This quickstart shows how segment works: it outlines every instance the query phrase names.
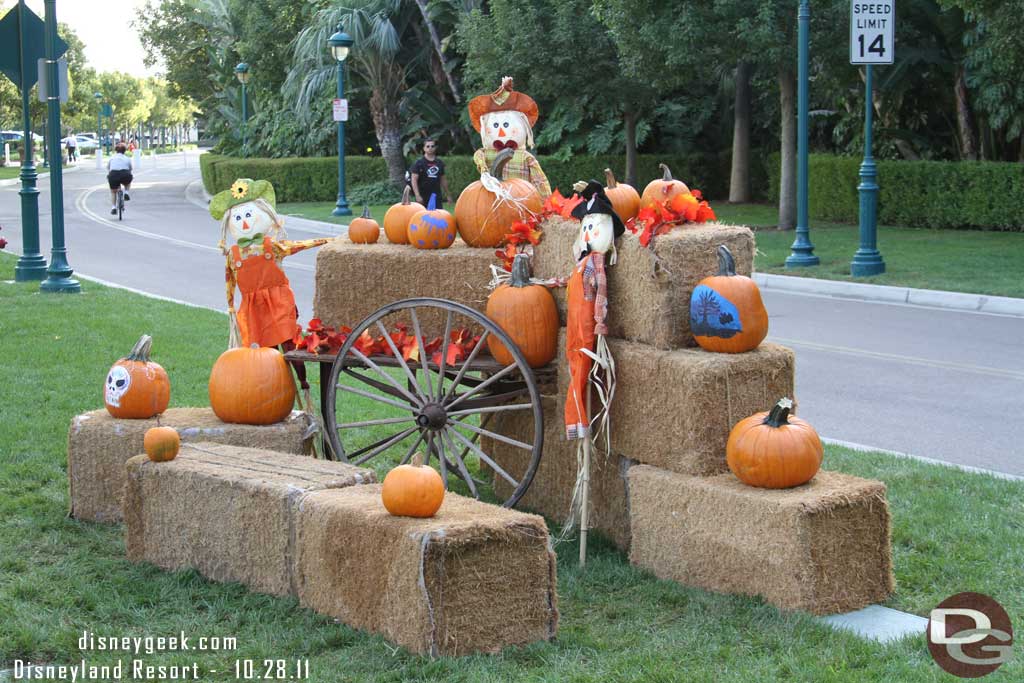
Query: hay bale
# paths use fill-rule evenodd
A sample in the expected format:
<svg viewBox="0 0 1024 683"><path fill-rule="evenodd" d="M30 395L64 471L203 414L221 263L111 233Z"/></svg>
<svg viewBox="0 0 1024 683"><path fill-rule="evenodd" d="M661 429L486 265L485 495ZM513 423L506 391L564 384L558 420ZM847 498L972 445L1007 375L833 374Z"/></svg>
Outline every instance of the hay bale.
<svg viewBox="0 0 1024 683"><path fill-rule="evenodd" d="M562 524L568 519L574 485L577 478L577 448L581 441L567 441L564 432L562 403L557 397L544 397L543 406L545 421L543 453L532 483L516 507L540 513L557 524ZM628 488L625 474L635 462L619 455L595 452L592 458L590 484L590 527L608 536L620 549L628 550L630 540ZM503 413L488 425L489 429L522 441L533 442L533 417L522 410ZM482 448L509 472L525 472L531 453L487 437L482 437ZM499 498L504 499L511 495L511 487L501 476L493 476L494 489Z"/></svg>
<svg viewBox="0 0 1024 683"><path fill-rule="evenodd" d="M179 456L168 463L155 463L141 455L128 460L124 507L127 558L134 562L147 562L168 570L192 567L210 579L226 582L235 580L257 591L277 595L295 595L293 565L296 552L294 542L294 509L308 492L352 486L376 480L373 471L344 464L257 449L201 442L182 446Z"/></svg>
<svg viewBox="0 0 1024 683"><path fill-rule="evenodd" d="M725 244L735 256L737 273L749 276L752 272L755 247L753 232L746 227L707 223L676 229L653 240L653 249L642 247L637 237L628 232L619 239L617 264L608 268L609 336L640 342L662 349L697 346L690 328L689 310L692 291L700 280L718 272L717 246ZM544 239L535 249L534 268L536 278L567 277L573 268L572 245L578 233L579 222L553 217L543 221ZM565 319L565 288L553 290L563 323Z"/></svg>
<svg viewBox="0 0 1024 683"><path fill-rule="evenodd" d="M404 245L381 243L365 245L336 240L318 250L316 265L314 305L315 315L331 326L346 325L352 327L379 308L399 300L414 297L435 297L453 300L483 312L490 292L487 286L491 279L490 265L497 262L493 249L471 248L458 238L449 249L423 250ZM431 337L443 334L444 318L440 315L421 316L424 334ZM468 325L457 321L455 325Z"/></svg>
<svg viewBox="0 0 1024 683"><path fill-rule="evenodd" d="M740 354L711 353L698 348L663 351L644 344L609 339L609 347L616 364L617 386L611 410L612 451L640 462L687 474L709 475L727 471L725 448L729 432L738 421L758 411L768 410L782 396L794 396L794 354L790 349L771 343L763 343L755 350ZM559 389L563 402L570 374L562 367L559 376ZM564 359L565 331L560 336L560 357Z"/></svg>
<svg viewBox="0 0 1024 683"><path fill-rule="evenodd" d="M112 418L104 408L77 416L72 420L68 437L68 473L70 492L70 515L76 519L103 522L117 522L121 520L121 499L125 478L125 461L143 452L143 439L146 431L157 424L157 418L145 420ZM295 411L281 423L264 426L229 424L218 419L210 408L170 408L160 416L160 425L177 429L183 443L204 441L259 448L288 453L305 454L308 450L312 421L307 413Z"/></svg>
<svg viewBox="0 0 1024 683"><path fill-rule="evenodd" d="M819 615L850 611L885 600L894 589L889 514L884 483L823 470L808 484L790 489L772 490L749 487L730 474L701 478L678 474L648 466L636 466L629 471L632 537L630 562L650 570L659 577L718 592L757 595L783 609L799 609Z"/></svg>
<svg viewBox="0 0 1024 683"><path fill-rule="evenodd" d="M495 652L504 647L554 638L557 626L556 563L543 519L448 493L436 517L425 519L391 516L382 506L379 485L318 492L304 499L296 523L298 595L302 605L337 618L353 627L380 634L415 653L458 656L474 652Z"/></svg>

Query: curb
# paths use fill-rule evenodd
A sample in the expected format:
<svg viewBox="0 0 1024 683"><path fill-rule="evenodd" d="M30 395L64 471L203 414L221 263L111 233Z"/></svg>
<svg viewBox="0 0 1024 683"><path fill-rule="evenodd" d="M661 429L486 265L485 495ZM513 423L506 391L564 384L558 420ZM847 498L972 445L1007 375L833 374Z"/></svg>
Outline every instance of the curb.
<svg viewBox="0 0 1024 683"><path fill-rule="evenodd" d="M1018 317L1024 317L1024 299L1006 297L858 283L762 273L754 273L752 277L759 287L765 290L866 301L898 304Z"/></svg>
<svg viewBox="0 0 1024 683"><path fill-rule="evenodd" d="M19 185L21 181L20 177L16 177L10 179L0 180L0 187ZM63 174L74 172L80 170L81 166L77 165L63 169ZM37 181L49 177L50 173L49 171L42 173L38 173L37 177Z"/></svg>

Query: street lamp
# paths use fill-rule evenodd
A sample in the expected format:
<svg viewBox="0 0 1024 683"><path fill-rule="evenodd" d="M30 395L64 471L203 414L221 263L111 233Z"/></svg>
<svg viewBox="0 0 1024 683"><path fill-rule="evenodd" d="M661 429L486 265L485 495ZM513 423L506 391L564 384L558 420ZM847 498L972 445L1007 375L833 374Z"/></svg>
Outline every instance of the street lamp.
<svg viewBox="0 0 1024 683"><path fill-rule="evenodd" d="M791 247L791 255L785 259L785 268L813 266L819 265L820 261L819 257L813 253L814 248L809 236L808 170L809 44L809 28L811 12L809 0L800 0L798 12L798 153L797 157L798 173L796 237Z"/></svg>
<svg viewBox="0 0 1024 683"><path fill-rule="evenodd" d="M330 36L327 42L333 55L337 62L337 98L344 99L343 66L344 62L347 57L354 42L351 36L341 30L340 24L337 32ZM344 134L344 121L338 120L338 195L335 209L333 210L332 215L339 216L353 215L345 196Z"/></svg>
<svg viewBox="0 0 1024 683"><path fill-rule="evenodd" d="M102 147L102 133L101 126L102 104L103 95L99 92L94 93L94 98L97 103L97 132L96 130L97 139L96 158L98 162L101 160L102 155L101 151Z"/></svg>
<svg viewBox="0 0 1024 683"><path fill-rule="evenodd" d="M242 89L242 153L243 157L247 156L247 122L248 114L247 91L247 83L250 77L249 66L246 62L241 62L235 67L234 72L238 81L240 82Z"/></svg>

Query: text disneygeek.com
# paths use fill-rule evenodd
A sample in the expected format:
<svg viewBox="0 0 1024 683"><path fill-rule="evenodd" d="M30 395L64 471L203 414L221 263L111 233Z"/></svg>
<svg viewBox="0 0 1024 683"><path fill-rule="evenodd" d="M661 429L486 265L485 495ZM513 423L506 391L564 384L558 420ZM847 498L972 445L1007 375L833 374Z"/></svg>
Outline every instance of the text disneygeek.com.
<svg viewBox="0 0 1024 683"><path fill-rule="evenodd" d="M91 663L84 653L77 663L61 664L14 660L12 669L8 673L14 681L66 681L70 682L135 680L140 681L174 681L199 680L216 674L232 676L239 680L306 680L309 676L309 662L305 659L231 659L208 665L195 662L168 664L151 664L143 656L165 653L205 652L209 653L234 651L238 649L237 638L228 636L190 636L183 632L170 636L110 636L84 631L78 641L78 649L82 652L124 653L126 658L111 662L105 658L103 663Z"/></svg>

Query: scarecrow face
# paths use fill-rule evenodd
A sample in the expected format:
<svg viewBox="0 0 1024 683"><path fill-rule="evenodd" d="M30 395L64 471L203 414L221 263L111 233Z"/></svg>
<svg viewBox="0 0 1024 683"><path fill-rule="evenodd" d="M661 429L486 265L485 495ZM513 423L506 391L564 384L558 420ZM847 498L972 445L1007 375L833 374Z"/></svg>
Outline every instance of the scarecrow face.
<svg viewBox="0 0 1024 683"><path fill-rule="evenodd" d="M580 233L578 240L579 244L587 246L591 252L607 253L612 247L614 236L614 230L612 216L605 214L596 213L587 215L582 218Z"/></svg>
<svg viewBox="0 0 1024 683"><path fill-rule="evenodd" d="M249 238L256 233L261 233L267 236L271 234L275 226L273 219L262 209L251 202L246 202L233 207L229 211L229 219L228 224L232 234L236 240L241 237Z"/></svg>
<svg viewBox="0 0 1024 683"><path fill-rule="evenodd" d="M515 149L526 149L527 135L527 122L524 115L517 111L504 111L485 114L482 118L481 133L484 149L494 148L495 142L501 143L502 149L510 141L514 141L516 145Z"/></svg>

